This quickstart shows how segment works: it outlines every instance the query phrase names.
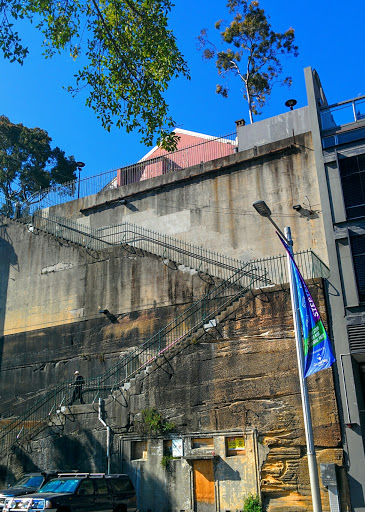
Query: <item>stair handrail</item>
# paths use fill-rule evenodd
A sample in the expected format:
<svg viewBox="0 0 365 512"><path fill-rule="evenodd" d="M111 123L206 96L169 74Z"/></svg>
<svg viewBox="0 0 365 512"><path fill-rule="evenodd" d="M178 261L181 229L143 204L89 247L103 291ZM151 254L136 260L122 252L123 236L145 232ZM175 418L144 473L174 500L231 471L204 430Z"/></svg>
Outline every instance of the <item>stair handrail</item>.
<svg viewBox="0 0 365 512"><path fill-rule="evenodd" d="M241 280L249 275L252 283L261 277L250 272L246 267L237 271L227 280L220 283L192 305L134 350L128 353L116 364L101 375L84 379L83 392L98 391L110 394L112 390L120 386L149 365L158 355L164 353L170 348L197 330L230 304L242 297L251 287L241 285ZM0 431L0 452L10 447L13 443L30 434L33 428L48 420L50 410L62 409L62 402L69 406L74 388L74 382L68 380L47 392L26 411L20 417L16 418ZM173 333L177 328L181 328L176 336L167 337L168 333ZM141 355L147 356L141 363ZM115 377L111 381L107 386L108 379ZM186 322L190 319L190 324Z"/></svg>
<svg viewBox="0 0 365 512"><path fill-rule="evenodd" d="M44 231L79 244L91 249L100 250L114 246L127 246L157 255L166 261L170 260L204 273L223 279L232 272L239 269L245 264L256 265L263 277L260 286L267 286L288 283L287 268L285 256L281 255L267 258L248 260L246 263L239 259L228 256L143 227L128 222L97 228L92 228L70 219L47 215L41 212L36 212L27 222L33 222L35 226ZM303 266L303 277L307 279L317 277L329 278L329 269L313 250L296 252L296 257ZM71 231L67 237L67 232L58 233L56 227ZM206 267L201 267L203 261ZM312 271L316 268L316 273Z"/></svg>

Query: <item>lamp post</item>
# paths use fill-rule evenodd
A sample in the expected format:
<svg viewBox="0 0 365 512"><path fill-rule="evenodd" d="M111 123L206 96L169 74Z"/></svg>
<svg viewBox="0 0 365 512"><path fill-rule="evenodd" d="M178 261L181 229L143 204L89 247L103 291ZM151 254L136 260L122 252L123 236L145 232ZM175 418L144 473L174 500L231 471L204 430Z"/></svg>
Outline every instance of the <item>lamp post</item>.
<svg viewBox="0 0 365 512"><path fill-rule="evenodd" d="M314 444L313 432L309 400L309 396L307 384L304 375L304 358L302 337L300 323L300 317L296 287L290 255L287 254L288 267L294 328L295 332L296 347L301 395L306 439L308 464L312 499L313 508L313 512L322 512L318 473ZM289 247L290 254L293 256L293 244L290 227L285 227L285 235L271 218L271 212L264 200L254 201L253 206L258 213L269 220L284 239Z"/></svg>
<svg viewBox="0 0 365 512"><path fill-rule="evenodd" d="M81 172L82 168L85 167L85 163L80 161L79 161L75 163L79 172L78 187L78 191L77 198L79 199L80 194L80 190Z"/></svg>

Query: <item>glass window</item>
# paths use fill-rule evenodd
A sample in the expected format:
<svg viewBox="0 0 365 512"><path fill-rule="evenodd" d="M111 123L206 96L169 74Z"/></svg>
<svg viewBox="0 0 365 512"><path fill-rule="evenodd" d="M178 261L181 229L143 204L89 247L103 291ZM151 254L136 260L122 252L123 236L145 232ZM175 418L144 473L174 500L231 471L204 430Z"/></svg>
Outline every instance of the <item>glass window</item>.
<svg viewBox="0 0 365 512"><path fill-rule="evenodd" d="M360 235L358 236L351 236L351 246L356 277L358 289L359 298L360 302L365 302L365 235Z"/></svg>
<svg viewBox="0 0 365 512"><path fill-rule="evenodd" d="M101 479L96 479L94 480L94 484L96 488L96 493L99 495L104 495L108 494L108 490L107 483L105 478L99 478Z"/></svg>
<svg viewBox="0 0 365 512"><path fill-rule="evenodd" d="M145 440L141 441L136 441L132 442L132 460L147 459L147 442L148 441Z"/></svg>
<svg viewBox="0 0 365 512"><path fill-rule="evenodd" d="M365 155L359 155L354 157L344 158L339 160L339 167L347 218L350 219L357 218L365 216Z"/></svg>
<svg viewBox="0 0 365 512"><path fill-rule="evenodd" d="M192 441L192 448L195 449L214 449L213 438L193 438Z"/></svg>
<svg viewBox="0 0 365 512"><path fill-rule="evenodd" d="M37 487L41 485L43 481L44 480L42 476L30 476L32 477L27 476L29 477L24 477L20 480L18 481L16 485L20 487Z"/></svg>
<svg viewBox="0 0 365 512"><path fill-rule="evenodd" d="M78 492L79 495L90 495L94 494L94 488L93 481L88 479L82 481L79 487Z"/></svg>
<svg viewBox="0 0 365 512"><path fill-rule="evenodd" d="M128 492L133 490L133 486L129 478L114 478L112 480L111 479L114 490L117 492Z"/></svg>
<svg viewBox="0 0 365 512"><path fill-rule="evenodd" d="M70 493L74 492L78 485L80 481L79 479L56 479L48 482L45 486L40 489L39 493L53 492L57 493L62 492Z"/></svg>
<svg viewBox="0 0 365 512"><path fill-rule="evenodd" d="M163 443L163 454L166 455L172 455L172 440L164 440Z"/></svg>

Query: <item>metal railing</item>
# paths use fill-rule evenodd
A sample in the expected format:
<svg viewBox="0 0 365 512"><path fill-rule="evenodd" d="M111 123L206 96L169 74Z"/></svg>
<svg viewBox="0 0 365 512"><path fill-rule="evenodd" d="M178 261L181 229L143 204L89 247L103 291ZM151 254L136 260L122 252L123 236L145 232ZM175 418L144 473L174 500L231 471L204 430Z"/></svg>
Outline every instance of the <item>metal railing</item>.
<svg viewBox="0 0 365 512"><path fill-rule="evenodd" d="M245 265L249 265L253 271L261 276L258 287L285 283L289 282L286 259L285 255L253 260L245 262L193 244L129 223L125 223L99 228L91 228L75 221L58 217L46 215L42 212L38 212L32 217L21 220L28 223L29 230L38 229L55 236L94 250L101 250L115 246L120 246L127 250L141 254L147 252L161 257L165 264L175 263L177 269L183 270L186 268L222 279L227 279L231 274ZM329 278L329 269L313 251L307 250L295 253L296 260L302 271L304 279L309 279L317 277Z"/></svg>
<svg viewBox="0 0 365 512"><path fill-rule="evenodd" d="M267 285L287 283L286 257L282 256L252 261L245 263L167 236L129 224L125 224L94 229L70 220L44 216L39 212L31 217L20 219L27 223L29 231L40 230L87 247L100 249L120 245L128 250L143 251L160 255L167 262L182 262L186 266L213 275L222 279L218 285L171 322L135 349L123 355L119 362L100 376L85 379L83 387L83 398L86 403L93 403L98 398L104 398L151 364L156 357L163 354L180 342L193 336L213 319L219 320L219 314L237 301L251 289ZM9 419L0 431L0 452L6 450L16 442L32 438L38 431L46 426L55 414L62 414L62 407L69 406L73 399L74 383L69 380L47 392L19 417L13 420ZM296 253L296 260L305 278L318 277L328 277L328 269L320 259L311 251Z"/></svg>
<svg viewBox="0 0 365 512"><path fill-rule="evenodd" d="M244 268L238 270L227 280L221 283L163 328L135 349L124 355L117 364L101 375L84 379L82 390L83 403L93 403L99 398L104 398L110 395L133 377L151 365L154 360L182 341L192 336L214 319L219 320L219 314L240 299L245 293L251 289L260 276L256 276L249 265ZM30 439L42 428L46 427L55 415L62 413L62 408L71 405L75 388L75 383L71 381L66 381L48 392L19 417L7 423L0 431L0 452L4 452L17 442Z"/></svg>
<svg viewBox="0 0 365 512"><path fill-rule="evenodd" d="M164 174L177 171L199 163L213 160L234 153L237 144L236 139L236 132L218 137L210 137L197 144L183 147L176 151L169 152L159 149L160 157L146 158L134 164L105 172L86 178L73 180L62 184L58 184L48 188L39 190L18 207L18 215L26 216L38 210L57 205L79 198L84 197L121 186L135 183ZM16 216L16 203L0 193L0 209L2 213L11 217Z"/></svg>
<svg viewBox="0 0 365 512"><path fill-rule="evenodd" d="M361 96L361 97L321 108L320 112L321 122L321 127L323 131L337 129L346 124L357 122L365 119L365 96Z"/></svg>

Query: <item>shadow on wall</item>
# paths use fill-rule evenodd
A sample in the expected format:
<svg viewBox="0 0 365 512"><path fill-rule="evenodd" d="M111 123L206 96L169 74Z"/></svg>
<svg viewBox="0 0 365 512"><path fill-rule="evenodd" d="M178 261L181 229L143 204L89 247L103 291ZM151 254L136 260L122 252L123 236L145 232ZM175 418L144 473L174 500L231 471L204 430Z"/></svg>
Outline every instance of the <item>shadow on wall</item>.
<svg viewBox="0 0 365 512"><path fill-rule="evenodd" d="M2 224L0 224L0 299L0 368L1 370L3 355L4 333L4 328L6 307L10 268L12 267L19 272L18 263L18 259L13 247L12 242L7 232L6 225L2 219Z"/></svg>
<svg viewBox="0 0 365 512"><path fill-rule="evenodd" d="M131 461L123 460L122 472L128 474L131 479L136 490L137 498L137 507L142 510L154 512L170 512L173 508L169 492L170 483L173 482L176 486L176 476L173 469L169 471L169 476L164 480L157 478L155 478L151 472L144 473L144 462L135 461L132 465ZM184 508L182 506L179 510Z"/></svg>
<svg viewBox="0 0 365 512"><path fill-rule="evenodd" d="M7 461L7 466L0 464L0 481L8 483L12 483L22 475L28 472L43 471L50 471L54 470L65 471L77 470L81 472L107 472L106 446L96 438L93 432L84 430L77 431L77 435L64 435L61 431L57 432L53 430L43 437L33 441L29 445L17 446L12 448ZM105 438L105 432L100 430L99 435Z"/></svg>
<svg viewBox="0 0 365 512"><path fill-rule="evenodd" d="M35 472L39 472L45 469L36 464L32 458L30 453L28 453L19 446L13 446L7 458L7 466L1 465L0 468L0 478L1 482L5 482L5 485L13 485L24 473Z"/></svg>
<svg viewBox="0 0 365 512"><path fill-rule="evenodd" d="M107 472L106 459L106 447L99 442L91 431L84 430L80 440L73 436L60 434L49 439L50 446L46 448L48 455L47 466L57 468L63 470L77 470L81 472ZM104 435L104 431L99 434Z"/></svg>

